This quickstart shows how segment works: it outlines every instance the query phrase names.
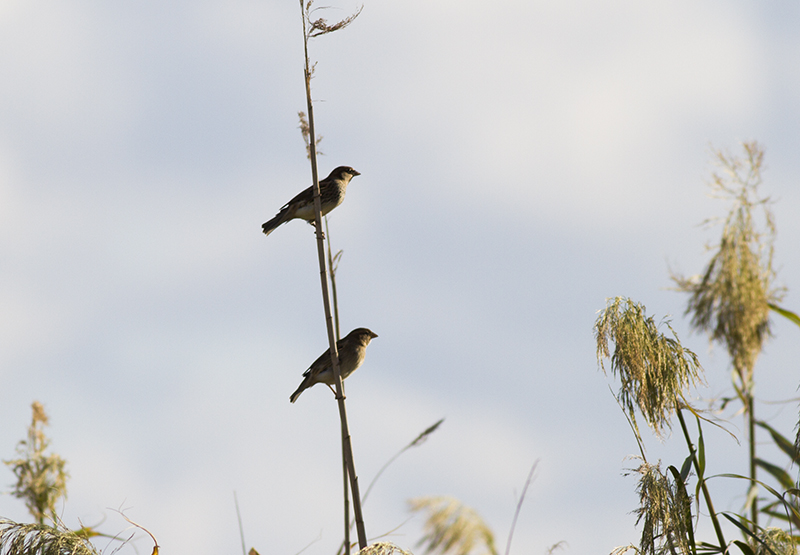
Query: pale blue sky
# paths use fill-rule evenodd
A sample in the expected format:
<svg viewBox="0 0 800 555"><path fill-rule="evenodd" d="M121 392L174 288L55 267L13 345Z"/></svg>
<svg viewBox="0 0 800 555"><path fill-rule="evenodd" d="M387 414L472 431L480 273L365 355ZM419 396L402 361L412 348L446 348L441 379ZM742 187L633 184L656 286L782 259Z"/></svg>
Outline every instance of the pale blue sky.
<svg viewBox="0 0 800 555"><path fill-rule="evenodd" d="M658 318L670 315L684 345L700 353L710 386L702 396L730 394L726 355L687 329L684 297L669 290L668 267L690 274L700 271L716 233L697 226L706 218L724 214L725 204L706 198L711 146L737 151L740 140L759 140L767 150L764 193L776 199L778 280L789 288L786 307L800 310L800 191L800 7L794 2L693 1L369 2L350 29L312 42L311 55L319 61L314 87L322 173L345 163L361 171L329 223L334 247L345 250L339 273L342 327L366 326L378 333L364 365L346 384L357 467L364 487L387 459L435 420L447 419L426 444L404 455L383 475L364 509L369 536L384 534L407 519L405 500L416 495L454 495L482 513L504 547L516 500L531 464L541 461L515 531L512 553L538 553L564 539L570 553L608 553L614 546L637 541L635 479L621 475L637 447L594 359L592 325L607 296L631 296ZM296 114L304 108L299 5L290 0L5 1L0 4L0 408L0 458L9 459L30 418L29 403L39 399L51 415L53 448L67 459L72 477L62 519L117 532L126 524L107 508L119 508L157 535L164 553L237 553L240 547L232 491L237 490L247 543L263 553L295 553L320 536L307 553L333 553L340 540L340 471L337 408L327 388L315 387L292 406L287 401L306 367L327 347L312 228L292 221L265 239L259 225L311 181ZM775 334L757 368L757 391L768 401L797 396L799 329L776 319ZM726 435L708 430L708 459L712 472L745 472L745 451ZM719 480L711 487L721 509L739 509L745 487ZM685 455L677 439L649 442L651 459L679 465ZM796 422L797 406L759 405L787 435ZM415 518L390 539L413 550L421 524ZM22 502L0 495L0 516L25 520ZM338 3L325 17L344 17L357 5ZM0 486L13 483L10 471L0 467Z"/></svg>

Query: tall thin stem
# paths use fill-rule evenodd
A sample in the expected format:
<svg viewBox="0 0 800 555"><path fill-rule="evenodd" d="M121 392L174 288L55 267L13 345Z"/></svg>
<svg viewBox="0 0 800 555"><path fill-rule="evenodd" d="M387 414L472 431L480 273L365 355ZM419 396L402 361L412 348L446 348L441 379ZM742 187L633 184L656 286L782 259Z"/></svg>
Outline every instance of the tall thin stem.
<svg viewBox="0 0 800 555"><path fill-rule="evenodd" d="M243 531L243 527L240 510L236 493L235 489L233 493L236 511L238 524L239 526L240 536L242 547L242 551L243 555L247 555L246 549L246 545Z"/></svg>
<svg viewBox="0 0 800 555"><path fill-rule="evenodd" d="M325 225L325 231L327 242L327 252L331 286L331 290L333 302L333 310L335 329L336 340L340 340L340 327L339 322L338 299L336 281L335 277L336 269L334 263L334 258L338 259L341 255L341 251L334 257L332 254L332 250L328 224L327 215L324 219Z"/></svg>
<svg viewBox="0 0 800 555"><path fill-rule="evenodd" d="M757 484L756 449L754 405L754 399L752 391L747 391L746 397L749 443L749 467L751 483L754 487ZM758 498L757 493L752 496L750 511L751 509L752 532L756 533L758 529Z"/></svg>
<svg viewBox="0 0 800 555"><path fill-rule="evenodd" d="M300 0L301 12L303 23L304 51L305 60L304 73L310 136L310 148L312 171L317 245L321 284L325 317L333 370L335 378L335 387L340 417L344 457L350 480L357 531L360 549L366 548L367 544L366 534L362 515L357 477L353 459L351 438L346 414L337 346L335 340L328 288L328 283L325 260L324 235L322 231L321 205L316 156L315 131L312 99L310 86L311 78L311 70L308 52L308 36L307 21L303 1Z"/></svg>
<svg viewBox="0 0 800 555"><path fill-rule="evenodd" d="M726 542L711 499L702 470L696 455L696 449L691 439L684 419L682 415L682 411L679 407L676 411L690 454L694 468L699 480L701 480L701 487L703 494L713 525L720 546L721 552L725 552Z"/></svg>
<svg viewBox="0 0 800 555"><path fill-rule="evenodd" d="M343 509L344 517L344 555L350 555L350 521L349 498L348 469L344 443L342 443L342 459L343 463L342 467L343 471L343 493L344 505Z"/></svg>
<svg viewBox="0 0 800 555"><path fill-rule="evenodd" d="M338 302L335 273L334 258L332 254L331 240L329 231L327 215L324 219L325 227L325 233L327 244L327 252L331 289L333 304L333 310L335 329L335 338L338 343L340 336ZM350 551L350 526L349 489L347 459L343 442L342 447L343 489L344 537L344 551L345 555L349 555Z"/></svg>
<svg viewBox="0 0 800 555"><path fill-rule="evenodd" d="M522 491L516 508L514 514L506 545L505 555L510 555L510 547L519 514L527 491L532 481L534 473L538 464L538 459L531 468Z"/></svg>

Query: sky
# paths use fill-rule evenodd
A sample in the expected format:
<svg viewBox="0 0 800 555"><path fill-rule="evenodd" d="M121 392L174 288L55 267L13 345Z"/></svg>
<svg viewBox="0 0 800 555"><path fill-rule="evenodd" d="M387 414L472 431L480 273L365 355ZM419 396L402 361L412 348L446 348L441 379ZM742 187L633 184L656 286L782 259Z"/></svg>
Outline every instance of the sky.
<svg viewBox="0 0 800 555"><path fill-rule="evenodd" d="M708 385L693 392L698 401L732 395L728 355L688 326L686 296L671 290L670 272L700 274L720 229L700 225L727 212L727 203L709 197L713 148L740 154L742 141L758 140L766 152L762 193L775 201L777 282L787 288L783 306L800 311L800 155L800 5L791 1L467 1L367 2L350 28L312 41L309 52L317 63L313 89L322 174L345 164L361 171L328 221L333 248L344 252L337 275L342 332L365 325L377 333L363 366L346 383L348 415L362 491L388 459L439 418L445 421L427 442L406 452L382 474L364 507L367 533L419 553L422 519L407 512L408 498L449 494L476 510L494 530L502 552L528 471L538 464L519 514L510 553L543 553L560 541L564 553L608 553L618 545L638 542L636 480L625 471L636 466L636 442L611 393L618 385L597 368L592 327L609 297L631 297L658 320L669 318L683 344L700 355ZM163 553L237 553L241 546L234 491L247 547L268 553L334 553L342 539L339 421L333 395L320 385L287 402L309 364L327 348L314 233L308 225L294 220L264 238L259 226L312 180L296 114L305 108L300 6L288 0L58 0L2 0L0 12L0 460L13 458L38 400L50 416L51 449L66 458L71 479L59 515L67 526L94 525L111 535L127 528L117 509L155 534ZM799 328L778 316L756 370L757 413L790 437L797 422ZM713 426L704 427L709 473L746 473L746 442L735 406L719 414L742 443ZM687 453L677 434L661 442L645 433L648 460L680 466ZM747 487L740 481L717 478L709 483L718 510L739 511ZM29 519L22 501L0 494L0 517ZM320 2L329 21L345 17L360 4ZM149 553L150 541L140 532L120 553ZM785 467L766 436L759 436L759 453ZM10 491L14 475L2 467L0 489ZM97 547L109 551L120 544L100 539Z"/></svg>

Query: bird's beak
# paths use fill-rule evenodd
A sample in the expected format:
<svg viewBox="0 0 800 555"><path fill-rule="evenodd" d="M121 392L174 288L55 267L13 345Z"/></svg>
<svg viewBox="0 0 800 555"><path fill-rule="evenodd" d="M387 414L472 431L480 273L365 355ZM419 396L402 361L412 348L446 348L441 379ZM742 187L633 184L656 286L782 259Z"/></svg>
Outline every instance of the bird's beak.
<svg viewBox="0 0 800 555"><path fill-rule="evenodd" d="M371 339L377 338L379 336L373 332L371 332L370 337L371 335Z"/></svg>
<svg viewBox="0 0 800 555"><path fill-rule="evenodd" d="M359 171L353 170L353 176L357 176L361 175Z"/></svg>

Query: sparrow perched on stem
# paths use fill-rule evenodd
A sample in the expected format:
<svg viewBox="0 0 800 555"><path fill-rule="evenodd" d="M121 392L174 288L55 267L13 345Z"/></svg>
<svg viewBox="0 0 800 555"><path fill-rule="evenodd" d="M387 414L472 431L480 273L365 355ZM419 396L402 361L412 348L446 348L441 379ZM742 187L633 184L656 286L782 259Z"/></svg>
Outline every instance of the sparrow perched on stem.
<svg viewBox="0 0 800 555"><path fill-rule="evenodd" d="M333 170L329 176L319 182L321 210L321 215L325 215L342 203L345 197L346 188L352 178L361 174L349 166L340 166ZM290 220L297 218L303 219L314 225L315 218L313 185L300 193L282 207L276 216L262 225L263 233L267 236L280 225Z"/></svg>
<svg viewBox="0 0 800 555"><path fill-rule="evenodd" d="M379 336L367 328L356 328L336 343L339 359L340 374L343 380L353 373L364 362L366 348L372 339ZM333 387L335 378L331 362L330 347L303 373L304 378L297 390L290 397L290 402L294 403L303 391L318 383L325 383L335 393Z"/></svg>

